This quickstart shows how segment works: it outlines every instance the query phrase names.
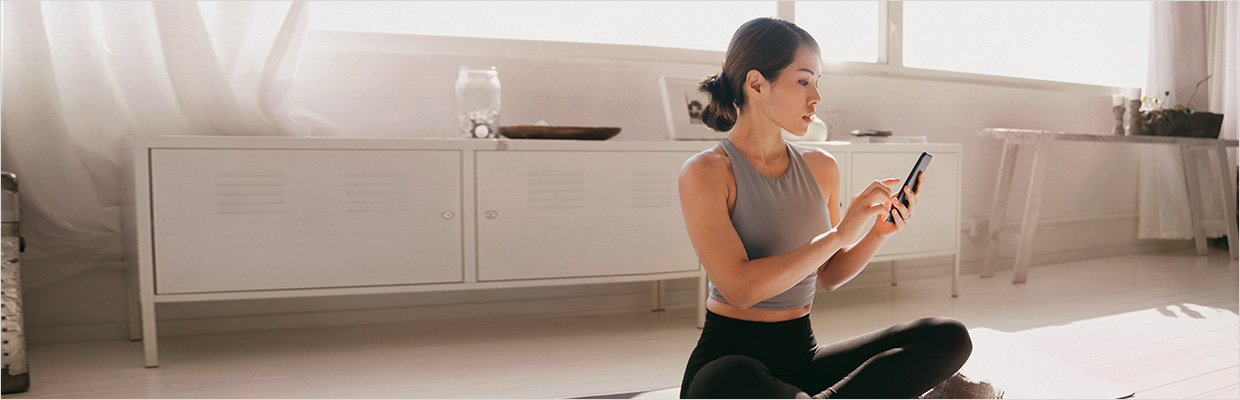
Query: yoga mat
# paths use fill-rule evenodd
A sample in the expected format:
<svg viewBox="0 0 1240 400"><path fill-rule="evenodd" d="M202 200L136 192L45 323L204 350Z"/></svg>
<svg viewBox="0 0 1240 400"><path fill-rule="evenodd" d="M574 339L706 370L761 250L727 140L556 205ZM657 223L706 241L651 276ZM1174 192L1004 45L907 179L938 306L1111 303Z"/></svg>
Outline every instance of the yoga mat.
<svg viewBox="0 0 1240 400"><path fill-rule="evenodd" d="M1003 399L1089 399L1127 398L1133 396L1133 392L1116 386L1074 367L1070 366L1027 347L1015 340L1010 334L986 328L969 329L974 345L974 350L970 358L959 372L973 380L987 380L1004 392ZM679 387L671 387L650 390L580 397L584 399L677 399L679 394Z"/></svg>
<svg viewBox="0 0 1240 400"><path fill-rule="evenodd" d="M1004 399L1088 399L1127 398L1133 396L1134 392L1120 388L1075 367L1063 363L1025 346L1015 340L1010 334L986 328L969 329L974 345L974 351L960 372L973 379L989 380L995 386L1005 392Z"/></svg>

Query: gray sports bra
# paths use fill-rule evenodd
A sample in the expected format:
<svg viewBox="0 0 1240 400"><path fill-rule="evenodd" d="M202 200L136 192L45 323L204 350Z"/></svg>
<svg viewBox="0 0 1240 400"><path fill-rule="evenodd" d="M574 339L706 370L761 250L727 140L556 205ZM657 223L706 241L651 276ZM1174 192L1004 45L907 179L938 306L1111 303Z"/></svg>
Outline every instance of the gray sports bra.
<svg viewBox="0 0 1240 400"><path fill-rule="evenodd" d="M828 208L818 184L801 154L792 143L784 142L789 154L790 162L784 174L776 178L765 177L739 152L729 140L725 139L719 143L730 159L736 186L735 208L731 216L732 223L744 245L748 258L752 260L785 253L803 245L831 228ZM816 270L796 284L775 296L756 304L752 308L768 310L782 310L798 308L810 304L814 296L817 274ZM712 282L710 286L710 298L729 304Z"/></svg>

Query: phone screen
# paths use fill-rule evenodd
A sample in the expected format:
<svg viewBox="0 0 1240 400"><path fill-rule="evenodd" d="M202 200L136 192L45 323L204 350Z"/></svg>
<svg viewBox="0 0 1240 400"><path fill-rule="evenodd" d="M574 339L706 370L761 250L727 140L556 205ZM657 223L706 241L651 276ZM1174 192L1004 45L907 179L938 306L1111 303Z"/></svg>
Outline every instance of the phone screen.
<svg viewBox="0 0 1240 400"><path fill-rule="evenodd" d="M909 175L905 180L896 197L906 208L909 204L903 188L910 187L912 191L916 192L920 181L920 173L926 170L933 156L925 151L920 156ZM895 221L892 213L896 211L893 205L886 220L889 223Z"/></svg>

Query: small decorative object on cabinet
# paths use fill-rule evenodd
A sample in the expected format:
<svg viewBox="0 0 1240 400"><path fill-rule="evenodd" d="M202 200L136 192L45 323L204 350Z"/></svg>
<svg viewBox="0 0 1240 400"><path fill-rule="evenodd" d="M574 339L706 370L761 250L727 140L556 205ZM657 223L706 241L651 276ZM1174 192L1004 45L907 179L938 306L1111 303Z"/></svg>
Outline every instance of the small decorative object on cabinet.
<svg viewBox="0 0 1240 400"><path fill-rule="evenodd" d="M465 138L493 138L498 136L499 118L501 103L501 87L496 68L474 69L463 66L459 70L458 79L455 85L455 90L457 98L457 107L460 130Z"/></svg>
<svg viewBox="0 0 1240 400"><path fill-rule="evenodd" d="M709 103L710 99L709 95L699 91L699 83L704 78L662 76L660 80L660 87L663 98L663 103L669 136L673 140L702 140L717 141L727 137L727 132L718 132L708 128L701 119L701 114Z"/></svg>

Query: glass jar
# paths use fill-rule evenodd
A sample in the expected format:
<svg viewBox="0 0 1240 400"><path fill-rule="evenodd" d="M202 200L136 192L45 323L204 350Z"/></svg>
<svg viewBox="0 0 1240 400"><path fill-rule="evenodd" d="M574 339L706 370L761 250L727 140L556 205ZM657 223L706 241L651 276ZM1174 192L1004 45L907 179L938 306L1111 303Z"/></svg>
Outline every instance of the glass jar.
<svg viewBox="0 0 1240 400"><path fill-rule="evenodd" d="M472 69L462 65L455 86L459 124L462 135L467 138L489 138L498 137L498 119L501 101L500 92L501 87L496 68L492 66L487 69Z"/></svg>

